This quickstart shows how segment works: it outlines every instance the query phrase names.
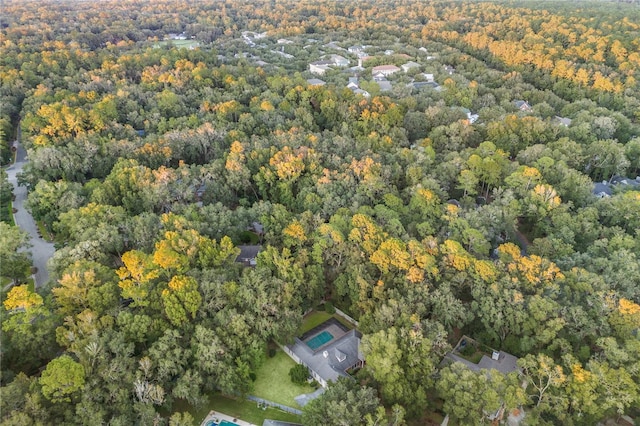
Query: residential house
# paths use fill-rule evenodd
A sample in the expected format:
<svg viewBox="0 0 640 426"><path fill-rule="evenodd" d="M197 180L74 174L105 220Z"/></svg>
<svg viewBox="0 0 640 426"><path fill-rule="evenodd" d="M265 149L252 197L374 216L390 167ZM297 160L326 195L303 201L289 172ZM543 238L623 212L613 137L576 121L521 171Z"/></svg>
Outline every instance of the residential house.
<svg viewBox="0 0 640 426"><path fill-rule="evenodd" d="M635 189L640 189L640 176L639 176L634 179L628 177L620 176L615 176L611 178L611 183L614 185L629 186L634 188Z"/></svg>
<svg viewBox="0 0 640 426"><path fill-rule="evenodd" d="M235 260L238 263L242 263L246 267L255 267L257 264L257 256L260 251L262 247L259 245L241 245L236 247L240 248L240 253Z"/></svg>
<svg viewBox="0 0 640 426"><path fill-rule="evenodd" d="M336 66L341 67L345 67L349 65L349 60L344 57L340 55L335 54L331 54L330 56L329 54L329 60Z"/></svg>
<svg viewBox="0 0 640 426"><path fill-rule="evenodd" d="M386 77L382 72L378 72L373 75L373 80L377 83L380 88L381 92L389 91L392 90L392 86L391 82L388 81Z"/></svg>
<svg viewBox="0 0 640 426"><path fill-rule="evenodd" d="M491 356L483 354L481 360L476 364L466 359L459 355L468 345L478 348L482 345L467 336L463 336L453 350L445 356L440 365L445 365L455 362L459 362L463 364L473 371L492 370L496 370L506 375L512 372L519 372L521 371L517 364L518 358L510 354L503 351L498 351L485 347L485 349L489 349ZM485 413L488 419L496 424L504 417L504 404L495 412Z"/></svg>
<svg viewBox="0 0 640 426"><path fill-rule="evenodd" d="M520 370L517 364L518 358L510 354L503 351L497 351L490 348L491 356L484 354L477 364L470 361L458 354L468 345L479 346L478 342L466 336L463 336L453 350L445 356L441 364L449 364L455 362L459 362L465 365L470 369L474 371L489 370L493 369L501 372L505 374Z"/></svg>
<svg viewBox="0 0 640 426"><path fill-rule="evenodd" d="M410 71L412 69L420 68L422 66L421 65L413 61L410 61L402 65L401 66L402 70L406 73Z"/></svg>
<svg viewBox="0 0 640 426"><path fill-rule="evenodd" d="M323 60L319 60L321 61L316 61L309 64L309 71L312 73L319 75L323 75L327 72L326 71L331 69L331 65L333 65L333 61Z"/></svg>
<svg viewBox="0 0 640 426"><path fill-rule="evenodd" d="M296 57L283 51L282 49L284 49L284 47L283 45L281 50L271 50L271 53L274 53L279 55L287 59L293 59Z"/></svg>
<svg viewBox="0 0 640 426"><path fill-rule="evenodd" d="M436 83L432 81L417 81L415 82L409 83L407 86L412 88L413 89L431 88L436 90L440 88L440 86Z"/></svg>
<svg viewBox="0 0 640 426"><path fill-rule="evenodd" d="M555 122L565 127L569 127L571 125L572 121L570 118L555 116L554 119Z"/></svg>
<svg viewBox="0 0 640 426"><path fill-rule="evenodd" d="M640 190L640 176L638 176L634 179L628 177L620 176L613 176L610 181L604 181L595 183L592 192L592 194L599 198L606 198L612 196L615 188L622 189Z"/></svg>
<svg viewBox="0 0 640 426"><path fill-rule="evenodd" d="M386 49L388 50L385 50L384 54L388 56L393 55L394 51L390 49Z"/></svg>
<svg viewBox="0 0 640 426"><path fill-rule="evenodd" d="M370 93L360 88L355 88L357 89L352 89L353 93L356 94L360 95L366 98L368 98L371 96Z"/></svg>
<svg viewBox="0 0 640 426"><path fill-rule="evenodd" d="M383 80L377 80L376 82L380 88L380 91L383 92L391 91L392 89L392 83L385 79L381 79Z"/></svg>
<svg viewBox="0 0 640 426"><path fill-rule="evenodd" d="M246 229L249 231L254 233L260 237L264 236L264 226L258 222L252 222L252 224Z"/></svg>
<svg viewBox="0 0 640 426"><path fill-rule="evenodd" d="M278 39L277 42L279 44L293 44L294 42L290 40L281 38L282 39Z"/></svg>
<svg viewBox="0 0 640 426"><path fill-rule="evenodd" d="M607 181L602 181L604 182L598 182L594 184L594 188L591 193L599 198L605 198L610 197L613 193L612 187L609 185Z"/></svg>
<svg viewBox="0 0 640 426"><path fill-rule="evenodd" d="M351 46L347 49L349 53L355 54L362 53L364 50L364 46L360 45L353 45L355 46Z"/></svg>
<svg viewBox="0 0 640 426"><path fill-rule="evenodd" d="M327 83L322 80L315 78L311 78L313 79L308 79L307 82L310 86L323 86Z"/></svg>
<svg viewBox="0 0 640 426"><path fill-rule="evenodd" d="M455 73L455 68L452 66L448 65L444 65L444 70L447 74L452 75Z"/></svg>
<svg viewBox="0 0 640 426"><path fill-rule="evenodd" d="M381 65L372 68L372 73L374 76L379 73L384 75L385 77L393 74L401 70L400 68L394 65Z"/></svg>
<svg viewBox="0 0 640 426"><path fill-rule="evenodd" d="M364 59L360 58L358 60L358 65L350 68L350 70L354 72L363 71L364 69L364 67L362 65L363 60Z"/></svg>
<svg viewBox="0 0 640 426"><path fill-rule="evenodd" d="M422 73L423 78L428 82L433 82L435 81L434 74L428 73Z"/></svg>
<svg viewBox="0 0 640 426"><path fill-rule="evenodd" d="M527 101L523 100L514 100L513 103L517 109L524 112L528 112L532 111L532 107L531 106Z"/></svg>
<svg viewBox="0 0 640 426"><path fill-rule="evenodd" d="M469 124L473 124L474 123L478 120L479 116L478 114L474 114L467 108L461 108L462 111L466 114Z"/></svg>
<svg viewBox="0 0 640 426"><path fill-rule="evenodd" d="M354 368L362 367L365 361L360 349L360 342L362 335L356 330L350 330L338 321L332 318L316 327L295 340L293 344L285 346L284 350L294 361L307 367L311 376L325 388L331 381L336 382L339 377L350 377L347 371Z"/></svg>
<svg viewBox="0 0 640 426"><path fill-rule="evenodd" d="M358 94L368 98L370 97L370 93L364 90L359 87L358 78L358 77L353 76L355 77L349 77L349 81L347 85L347 89L348 87L354 94Z"/></svg>

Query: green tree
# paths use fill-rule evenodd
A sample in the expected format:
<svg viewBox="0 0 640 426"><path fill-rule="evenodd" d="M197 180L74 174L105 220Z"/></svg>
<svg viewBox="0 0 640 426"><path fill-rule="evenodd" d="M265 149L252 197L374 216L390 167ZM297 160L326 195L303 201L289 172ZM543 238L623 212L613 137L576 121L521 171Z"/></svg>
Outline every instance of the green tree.
<svg viewBox="0 0 640 426"><path fill-rule="evenodd" d="M49 362L40 379L40 383L42 386L42 392L45 397L54 403L61 402L70 402L72 397L85 385L85 371L83 366L75 361L69 355L63 355Z"/></svg>
<svg viewBox="0 0 640 426"><path fill-rule="evenodd" d="M464 424L480 424L487 423L495 417L502 418L503 413L507 413L512 409L518 407L526 401L526 397L521 387L516 373L504 374L496 370L482 370L475 372L463 364L456 362L441 370L436 386L439 395L444 401L443 410L453 418Z"/></svg>
<svg viewBox="0 0 640 426"><path fill-rule="evenodd" d="M321 396L311 401L304 407L302 419L303 424L311 426L330 426L365 425L367 415L375 417L379 402L375 389L361 386L356 382L347 378L339 378L337 382L331 384Z"/></svg>
<svg viewBox="0 0 640 426"><path fill-rule="evenodd" d="M31 265L31 258L30 254L27 250L30 246L28 234L17 227L11 226L4 222L0 222L0 263L2 266L0 267L1 275L11 279L14 285L24 280L29 273L29 269Z"/></svg>
<svg viewBox="0 0 640 426"><path fill-rule="evenodd" d="M303 385L309 376L309 372L307 367L301 364L297 364L291 368L289 372L289 375L293 383Z"/></svg>

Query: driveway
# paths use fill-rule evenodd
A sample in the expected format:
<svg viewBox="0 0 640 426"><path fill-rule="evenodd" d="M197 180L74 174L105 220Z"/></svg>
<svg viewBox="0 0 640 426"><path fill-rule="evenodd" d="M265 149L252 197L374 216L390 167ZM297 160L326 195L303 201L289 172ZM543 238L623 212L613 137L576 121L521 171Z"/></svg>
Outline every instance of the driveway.
<svg viewBox="0 0 640 426"><path fill-rule="evenodd" d="M35 221L31 215L24 206L27 196L27 188L23 186L18 186L17 179L17 174L21 172L23 167L27 163L26 152L18 141L17 145L16 160L14 164L6 169L8 176L8 181L13 184L15 199L12 206L18 211L14 215L14 219L17 226L28 233L31 237L30 242L32 245L31 249L33 264L38 270L34 276L36 288L46 285L49 280L49 275L47 267L47 262L53 255L55 250L53 244L46 241L40 237Z"/></svg>

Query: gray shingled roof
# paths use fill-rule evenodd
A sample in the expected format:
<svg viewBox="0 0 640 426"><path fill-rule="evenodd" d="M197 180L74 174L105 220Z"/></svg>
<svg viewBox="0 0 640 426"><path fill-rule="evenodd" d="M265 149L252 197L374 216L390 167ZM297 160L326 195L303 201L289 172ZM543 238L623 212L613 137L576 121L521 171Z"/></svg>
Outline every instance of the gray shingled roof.
<svg viewBox="0 0 640 426"><path fill-rule="evenodd" d="M322 350L315 352L305 343L296 337L294 345L289 345L289 349L300 358L302 362L326 381L336 381L341 376L347 376L346 370L354 366L363 358L359 351L359 344L362 335L356 330L351 330L347 334L323 347Z"/></svg>
<svg viewBox="0 0 640 426"><path fill-rule="evenodd" d="M453 362L460 362L466 365L471 370L476 371L494 369L506 374L519 370L517 363L518 358L512 355L502 351L498 352L498 360L494 360L486 355L484 355L477 365L453 353L450 353L445 356L445 359Z"/></svg>

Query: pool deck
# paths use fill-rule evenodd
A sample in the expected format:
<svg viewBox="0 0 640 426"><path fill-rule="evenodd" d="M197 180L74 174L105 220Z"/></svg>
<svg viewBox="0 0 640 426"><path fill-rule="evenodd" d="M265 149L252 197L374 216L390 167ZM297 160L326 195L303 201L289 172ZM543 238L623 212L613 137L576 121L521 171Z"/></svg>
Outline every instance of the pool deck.
<svg viewBox="0 0 640 426"><path fill-rule="evenodd" d="M206 426L206 423L211 420L218 419L219 421L224 420L231 422L240 426L258 426L248 422L240 420L231 416L218 412L214 411L210 411L206 417L201 424L201 426Z"/></svg>

